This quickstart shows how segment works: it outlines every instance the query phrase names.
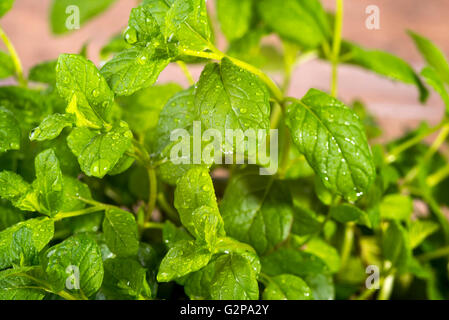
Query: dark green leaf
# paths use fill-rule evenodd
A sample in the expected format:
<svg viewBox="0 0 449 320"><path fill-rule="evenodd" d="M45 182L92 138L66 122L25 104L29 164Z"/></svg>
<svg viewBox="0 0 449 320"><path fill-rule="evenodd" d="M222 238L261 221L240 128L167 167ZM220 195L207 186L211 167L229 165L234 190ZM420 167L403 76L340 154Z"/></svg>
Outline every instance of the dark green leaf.
<svg viewBox="0 0 449 320"><path fill-rule="evenodd" d="M269 282L263 293L263 300L309 300L313 299L312 292L306 283L299 277L287 274L283 274L278 276L272 277Z"/></svg>
<svg viewBox="0 0 449 320"><path fill-rule="evenodd" d="M106 243L113 253L120 257L128 257L137 255L139 245L137 224L133 215L129 212L111 209L106 211L106 212L103 224L103 230L105 237Z"/></svg>
<svg viewBox="0 0 449 320"><path fill-rule="evenodd" d="M20 150L21 132L20 127L18 121L12 112L7 109L3 107L0 107L0 153L5 152L9 150Z"/></svg>
<svg viewBox="0 0 449 320"><path fill-rule="evenodd" d="M375 170L372 156L363 127L357 115L342 103L326 94L312 88L301 101L289 105L287 112L287 124L291 131L293 139L300 152L304 153L309 163L319 176L326 187L334 192L342 195L350 201L354 201L367 192L375 177Z"/></svg>
<svg viewBox="0 0 449 320"><path fill-rule="evenodd" d="M64 128L73 126L74 121L74 117L69 114L56 114L58 113L47 116L40 125L31 132L30 137L30 141L40 141L51 140L57 138L60 134Z"/></svg>

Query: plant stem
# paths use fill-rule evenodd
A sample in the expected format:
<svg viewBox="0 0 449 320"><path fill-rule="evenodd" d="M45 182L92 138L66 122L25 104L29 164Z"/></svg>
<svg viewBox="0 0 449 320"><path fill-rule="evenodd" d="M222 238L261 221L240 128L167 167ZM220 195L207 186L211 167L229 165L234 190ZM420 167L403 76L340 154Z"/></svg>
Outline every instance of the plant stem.
<svg viewBox="0 0 449 320"><path fill-rule="evenodd" d="M152 213L154 210L156 206L157 194L157 179L156 172L154 168L150 168L146 171L148 172L150 193L148 205L147 209L147 213L145 218L145 222L148 222L151 218Z"/></svg>
<svg viewBox="0 0 449 320"><path fill-rule="evenodd" d="M445 257L449 257L449 246L445 246L447 247L440 248L434 251L422 254L416 257L419 261L424 262L431 260L432 260Z"/></svg>
<svg viewBox="0 0 449 320"><path fill-rule="evenodd" d="M157 202L160 208L166 213L168 218L173 222L177 224L180 222L179 216L176 210L170 205L165 197L165 193L160 192L157 197Z"/></svg>
<svg viewBox="0 0 449 320"><path fill-rule="evenodd" d="M377 299L380 300L388 300L390 297L393 289L394 281L395 277L394 274L391 274L386 277L385 278L384 280Z"/></svg>
<svg viewBox="0 0 449 320"><path fill-rule="evenodd" d="M444 125L445 124L441 123L435 127L431 128L427 131L412 138L404 142L398 146L393 149L386 157L386 162L389 164L395 162L400 154L405 151L419 143L424 139L429 136L441 129Z"/></svg>
<svg viewBox="0 0 449 320"><path fill-rule="evenodd" d="M413 181L418 175L421 170L438 150L445 141L449 134L449 124L445 124L442 128L438 136L430 147L429 149L424 156L422 161L417 165L409 172L405 178L405 183Z"/></svg>
<svg viewBox="0 0 449 320"><path fill-rule="evenodd" d="M195 83L195 81L186 64L182 61L177 61L177 63L181 70L182 70L190 85L194 85Z"/></svg>
<svg viewBox="0 0 449 320"><path fill-rule="evenodd" d="M434 187L440 183L449 176L449 164L447 164L435 173L429 176L426 180L426 184L430 187Z"/></svg>
<svg viewBox="0 0 449 320"><path fill-rule="evenodd" d="M18 81L21 86L26 87L27 85L27 81L24 76L23 74L23 70L21 62L16 50L9 38L4 31L0 26L0 37L4 43L8 50L12 59L14 65L17 78Z"/></svg>
<svg viewBox="0 0 449 320"><path fill-rule="evenodd" d="M428 204L433 212L437 218L439 222L442 227L445 238L445 242L449 244L449 223L446 217L442 211L440 207L433 197L433 196L429 194L426 191L426 194L423 194L423 198Z"/></svg>
<svg viewBox="0 0 449 320"><path fill-rule="evenodd" d="M146 222L144 225L144 229L163 229L164 224L162 223L150 222Z"/></svg>
<svg viewBox="0 0 449 320"><path fill-rule="evenodd" d="M70 212L65 212L59 213L52 219L55 221L59 221L64 219L71 218L97 212L102 211L106 209L106 206L96 206L94 207L90 207L82 210Z"/></svg>
<svg viewBox="0 0 449 320"><path fill-rule="evenodd" d="M354 237L354 226L352 223L348 223L346 226L341 252L341 265L340 272L342 272L348 261L352 250L352 248Z"/></svg>
<svg viewBox="0 0 449 320"><path fill-rule="evenodd" d="M341 41L343 21L343 0L336 0L336 12L335 21L333 42L332 55L332 72L331 95L336 98L338 94L338 68L339 58L341 47Z"/></svg>

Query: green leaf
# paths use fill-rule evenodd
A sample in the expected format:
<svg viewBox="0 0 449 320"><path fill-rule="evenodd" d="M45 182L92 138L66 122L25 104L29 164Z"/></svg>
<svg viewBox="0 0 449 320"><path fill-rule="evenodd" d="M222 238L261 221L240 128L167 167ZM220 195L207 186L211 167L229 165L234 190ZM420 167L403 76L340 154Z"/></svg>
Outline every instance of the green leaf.
<svg viewBox="0 0 449 320"><path fill-rule="evenodd" d="M387 229L384 231L382 239L382 251L384 259L391 262L393 266L397 267L400 271L404 268L406 268L409 262L412 255L409 238L407 231L396 221L391 221Z"/></svg>
<svg viewBox="0 0 449 320"><path fill-rule="evenodd" d="M151 298L151 290L147 282L146 275L146 269L141 266L137 261L127 258L112 258L114 259L109 259L104 262L104 268L105 272L103 285L102 286L102 290L108 299L117 300L127 300L134 299Z"/></svg>
<svg viewBox="0 0 449 320"><path fill-rule="evenodd" d="M116 0L98 0L94 1L88 0L54 0L51 8L50 17L51 28L53 33L59 35L72 31L72 30L67 27L67 23L72 23L76 22L72 16L77 11L71 11L67 9L71 6L76 5L78 8L80 26L85 24L87 22L107 9Z"/></svg>
<svg viewBox="0 0 449 320"><path fill-rule="evenodd" d="M392 194L384 197L380 204L380 214L383 219L397 220L401 220L408 221L413 211L413 203L412 199L408 196L397 194Z"/></svg>
<svg viewBox="0 0 449 320"><path fill-rule="evenodd" d="M295 207L293 211L293 222L291 230L292 233L297 235L302 236L313 234L315 234L321 230L322 223L317 219L316 214L312 211L299 207Z"/></svg>
<svg viewBox="0 0 449 320"><path fill-rule="evenodd" d="M320 177L326 188L343 196L350 201L354 201L367 192L375 177L375 169L372 156L363 127L357 115L342 103L326 94L312 88L302 100L288 106L286 120L294 141L300 152L304 154L310 165Z"/></svg>
<svg viewBox="0 0 449 320"><path fill-rule="evenodd" d="M410 35L418 49L427 62L435 71L444 82L449 83L449 64L444 54L431 40L409 30L408 34Z"/></svg>
<svg viewBox="0 0 449 320"><path fill-rule="evenodd" d="M110 89L106 81L92 62L79 55L69 54L62 54L59 57L56 69L57 73L57 88L60 95L69 104L67 108L67 113L72 113L76 115L78 126L87 126L97 128L102 127L105 122L109 122L111 115L111 110L114 98L114 94Z"/></svg>
<svg viewBox="0 0 449 320"><path fill-rule="evenodd" d="M0 197L9 201L11 201L14 206L22 210L35 211L39 207L37 201L37 197L33 191L29 183L28 183L20 176L15 173L8 171L2 171L0 174Z"/></svg>
<svg viewBox="0 0 449 320"><path fill-rule="evenodd" d="M131 146L133 136L126 123L121 122L118 126L114 127L111 131L95 135L84 147L78 157L78 161L83 172L89 176L93 176L98 178L102 178L114 168L125 153ZM78 143L74 142L69 144L69 145L76 155L76 151L79 151L78 147ZM87 141L88 135L86 131L76 133L82 136L84 143L84 137ZM72 140L76 139L74 135L71 139Z"/></svg>
<svg viewBox="0 0 449 320"><path fill-rule="evenodd" d="M54 225L53 221L47 218L41 218L37 219L33 219L18 223L11 227L0 232L0 270L10 267L14 264L20 265L27 260L35 258L36 253L38 253L52 240L54 232ZM32 256L26 256L31 253Z"/></svg>
<svg viewBox="0 0 449 320"><path fill-rule="evenodd" d="M183 228L179 227L179 228L174 225L173 223L168 220L164 223L164 224L162 232L163 234L163 241L165 245L169 248L173 247L178 241L185 240L193 240L192 236Z"/></svg>
<svg viewBox="0 0 449 320"><path fill-rule="evenodd" d="M410 244L411 249L415 249L429 236L435 233L439 229L439 225L433 221L427 220L416 220L411 222L409 230Z"/></svg>
<svg viewBox="0 0 449 320"><path fill-rule="evenodd" d="M440 95L442 99L445 104L447 114L449 111L449 95L447 90L443 81L435 69L431 67L426 67L422 70L421 74L424 78L427 83L428 84Z"/></svg>
<svg viewBox="0 0 449 320"><path fill-rule="evenodd" d="M131 213L124 211L113 209L111 209L106 211L106 212L103 224L103 230L106 242L111 251L120 257L128 257L137 255L139 244L137 225L134 217Z"/></svg>
<svg viewBox="0 0 449 320"><path fill-rule="evenodd" d="M225 138L225 129L240 129L244 131L251 128L257 131L258 129L269 130L270 126L269 115L270 117L270 106L269 101L270 95L266 87L257 76L234 65L230 60L225 58L220 64L209 64L205 67L197 86L195 100L195 104L202 123L206 129L217 129Z"/></svg>
<svg viewBox="0 0 449 320"><path fill-rule="evenodd" d="M13 76L15 73L15 68L14 63L10 55L2 51L0 51L0 79L4 79ZM0 10L1 12L1 8L0 6ZM0 5L1 7L1 2Z"/></svg>
<svg viewBox="0 0 449 320"><path fill-rule="evenodd" d="M284 274L291 274L303 278L310 275L325 273L328 273L329 271L325 263L318 257L312 254L290 248L281 248L261 258L262 266L262 272L263 272L270 276L274 276Z"/></svg>
<svg viewBox="0 0 449 320"><path fill-rule="evenodd" d="M70 149L76 157L80 156L86 146L90 143L92 139L99 135L98 133L89 129L85 127L75 127L67 137L67 143Z"/></svg>
<svg viewBox="0 0 449 320"><path fill-rule="evenodd" d="M207 265L211 258L211 253L206 248L199 246L193 241L181 240L173 245L162 261L159 268L159 272L156 279L160 282L168 282L199 270Z"/></svg>
<svg viewBox="0 0 449 320"><path fill-rule="evenodd" d="M269 282L263 293L263 300L312 300L313 298L311 290L305 282L299 277L287 274L283 274L278 276L272 277Z"/></svg>
<svg viewBox="0 0 449 320"><path fill-rule="evenodd" d="M257 279L257 274L247 259L237 254L224 254L217 259L214 264L215 274L211 281L210 293L213 300L255 300L259 299L259 291Z"/></svg>
<svg viewBox="0 0 449 320"><path fill-rule="evenodd" d="M13 113L4 107L0 107L0 153L5 152L9 150L20 150L21 132L20 127L18 121Z"/></svg>
<svg viewBox="0 0 449 320"><path fill-rule="evenodd" d="M134 95L127 97L123 97L118 100L119 105L122 107L123 113L123 120L128 123L132 131L141 134L143 134L149 130L154 129L157 125L160 113L169 100L178 92L182 91L182 87L175 83L166 83L168 84L156 85L135 93Z"/></svg>
<svg viewBox="0 0 449 320"><path fill-rule="evenodd" d="M58 113L47 116L40 125L31 132L30 137L30 141L40 141L51 140L57 138L61 133L64 128L68 127L72 127L74 121L74 117L69 114L59 114Z"/></svg>
<svg viewBox="0 0 449 320"><path fill-rule="evenodd" d="M342 42L342 54L349 57L348 59L343 62L355 65L372 71L383 76L408 84L414 85L419 89L421 103L422 102L426 101L428 96L428 90L425 88L420 79L411 66L405 61L398 57L386 52L375 50L367 50L352 43L346 42Z"/></svg>
<svg viewBox="0 0 449 320"><path fill-rule="evenodd" d="M332 207L330 210L331 217L337 221L343 223L345 223L353 221L357 221L363 217L367 215L365 212L355 206L348 204L343 204L341 205Z"/></svg>
<svg viewBox="0 0 449 320"><path fill-rule="evenodd" d="M43 299L45 295L45 291L40 288L34 281L30 279L30 274L32 275L34 270L37 269L34 267L21 267L19 268L9 269L0 272L0 300L39 300Z"/></svg>
<svg viewBox="0 0 449 320"><path fill-rule="evenodd" d="M34 66L30 69L28 78L31 81L49 84L50 85L55 86L56 82L56 72L57 60L51 60L39 64Z"/></svg>
<svg viewBox="0 0 449 320"><path fill-rule="evenodd" d="M217 15L222 31L228 40L228 41L232 41L240 38L246 34L250 27L253 17L254 11L253 4L253 0L218 0L216 4Z"/></svg>
<svg viewBox="0 0 449 320"><path fill-rule="evenodd" d="M86 205L85 203L78 198L88 199L92 199L91 193L88 186L77 179L67 176L63 176L63 198L64 200L60 208L59 212L70 212L84 209Z"/></svg>
<svg viewBox="0 0 449 320"><path fill-rule="evenodd" d="M63 179L58 160L55 153L51 148L42 152L35 158L36 180L33 185L38 193L38 200L40 204L41 212L46 214L52 217L58 212L61 205L63 192Z"/></svg>
<svg viewBox="0 0 449 320"><path fill-rule="evenodd" d="M212 232L218 235L224 235L223 221L218 210L214 187L211 178L207 169L197 168L192 168L178 181L176 190L174 204L179 213L183 226L193 235L197 238L208 241L214 241Z"/></svg>
<svg viewBox="0 0 449 320"><path fill-rule="evenodd" d="M119 96L128 96L142 89L148 88L154 84L162 71L167 67L171 59L165 55L158 56L154 49L150 48L131 48L116 55L113 59L109 61L102 67L101 72L104 77L107 81L114 92Z"/></svg>
<svg viewBox="0 0 449 320"><path fill-rule="evenodd" d="M274 180L271 176L260 176L258 168L253 168L245 171L234 173L226 189L220 208L225 225L225 229L228 235L238 240L249 244L255 248L257 252L261 254L265 253L283 241L288 237L291 227L293 219L293 213L291 199L288 191L282 183Z"/></svg>
<svg viewBox="0 0 449 320"><path fill-rule="evenodd" d="M175 0L170 8L166 13L165 20L165 24L163 31L167 42L176 43L180 50L185 49L200 51L213 48L212 41L212 31L209 22L206 6L206 1L202 0Z"/></svg>
<svg viewBox="0 0 449 320"><path fill-rule="evenodd" d="M3 17L7 12L11 10L15 1L16 0L1 0L0 3L0 17Z"/></svg>
<svg viewBox="0 0 449 320"><path fill-rule="evenodd" d="M69 238L61 243L48 249L45 254L45 260L42 264L47 275L55 291L59 291L64 289L71 275L74 276L79 283L79 291L75 285L73 291L82 296L89 297L98 291L102 283L104 274L102 257L100 249L94 239L87 234L79 234Z"/></svg>
<svg viewBox="0 0 449 320"><path fill-rule="evenodd" d="M318 238L314 238L307 242L304 251L312 254L320 258L324 262L325 262L331 273L337 273L340 269L340 257L337 250L333 247L324 241Z"/></svg>
<svg viewBox="0 0 449 320"><path fill-rule="evenodd" d="M330 38L330 27L328 23L326 13L318 0L298 0L284 1L280 2L276 0L262 0L257 2L258 11L265 23L283 38L299 44L306 48L315 48L319 46Z"/></svg>

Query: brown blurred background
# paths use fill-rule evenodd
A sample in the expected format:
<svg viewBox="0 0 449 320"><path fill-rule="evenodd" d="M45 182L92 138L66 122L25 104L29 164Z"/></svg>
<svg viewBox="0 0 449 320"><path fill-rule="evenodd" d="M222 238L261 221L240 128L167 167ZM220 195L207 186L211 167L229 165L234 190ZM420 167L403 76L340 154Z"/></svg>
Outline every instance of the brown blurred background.
<svg viewBox="0 0 449 320"><path fill-rule="evenodd" d="M449 0L345 0L344 38L357 42L364 46L388 51L405 59L418 71L424 66L423 61L405 32L410 29L429 37L449 55ZM126 25L131 8L136 5L136 0L118 0L109 10L74 33L57 38L51 34L48 22L50 0L16 0L13 10L4 17L0 22L14 43L24 65L25 70L42 61L56 58L61 53L77 53L85 42L89 42L89 58L99 64L98 52L111 36L123 30ZM433 92L426 106L419 105L417 91L414 87L397 83L391 81L353 67L341 67L340 72L340 97L347 102L359 98L363 100L385 129L386 137L392 138L407 129L415 127L422 119L433 124L439 121L443 114L443 104ZM330 67L325 62L312 61L299 67L295 72L289 95L300 97L311 87L328 90L330 78ZM380 30L368 30L365 26L366 15L365 10L368 5L377 5L380 9ZM178 67L174 65L166 69L160 77L159 82L176 81L188 85ZM326 8L334 9L334 0L322 0ZM202 68L194 67L191 72L198 78ZM221 47L226 45L222 39L219 42ZM212 9L214 0L209 0L209 4ZM279 75L273 74L274 79L279 79Z"/></svg>

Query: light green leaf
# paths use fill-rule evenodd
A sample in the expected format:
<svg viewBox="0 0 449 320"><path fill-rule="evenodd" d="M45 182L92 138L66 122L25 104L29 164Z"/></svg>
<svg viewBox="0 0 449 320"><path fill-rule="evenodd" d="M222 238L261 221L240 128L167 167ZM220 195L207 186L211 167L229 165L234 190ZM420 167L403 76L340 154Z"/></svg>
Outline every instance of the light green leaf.
<svg viewBox="0 0 449 320"><path fill-rule="evenodd" d="M343 196L350 201L354 201L367 192L375 177L375 169L371 151L369 147L363 126L356 114L342 103L328 95L312 88L302 100L288 106L287 113L287 125L291 132L294 142L298 148L305 156L311 166L320 177L326 188Z"/></svg>
<svg viewBox="0 0 449 320"><path fill-rule="evenodd" d="M304 251L312 254L318 257L323 260L326 264L328 268L331 273L337 273L340 269L340 257L337 250L333 247L324 241L318 238L314 238L307 242Z"/></svg>
<svg viewBox="0 0 449 320"><path fill-rule="evenodd" d="M160 74L167 66L170 62L170 58L163 56L157 56L153 49L149 48L139 48L135 47L127 50L120 53L102 67L101 72L114 92L119 96L127 96L132 94L139 90L152 86L156 81Z"/></svg>
<svg viewBox="0 0 449 320"><path fill-rule="evenodd" d="M43 299L45 295L45 291L41 289L37 283L30 279L30 273L32 276L36 267L21 267L19 268L9 269L0 272L0 300L39 300Z"/></svg>
<svg viewBox="0 0 449 320"><path fill-rule="evenodd" d="M426 67L422 70L421 74L424 78L427 83L428 84L440 95L442 99L445 104L446 110L446 112L449 112L449 95L447 90L443 81L435 69L431 67Z"/></svg>
<svg viewBox="0 0 449 320"><path fill-rule="evenodd" d="M183 226L192 234L197 238L205 240L207 238L212 241L210 232L213 230L219 235L224 235L223 222L218 210L214 187L211 178L207 169L197 168L192 168L179 180L175 192L175 197L174 204L179 213ZM210 215L209 220L207 220L207 215ZM206 207L201 209L201 207Z"/></svg>
<svg viewBox="0 0 449 320"><path fill-rule="evenodd" d="M312 300L313 298L311 289L308 286L302 279L296 276L287 274L283 274L278 276L272 277L269 282L263 293L263 300Z"/></svg>
<svg viewBox="0 0 449 320"><path fill-rule="evenodd" d="M8 171L2 171L0 174L0 197L9 201L11 201L14 206L22 210L27 211L36 211L39 207L36 193L32 189L31 185L28 183L20 176L15 173Z"/></svg>
<svg viewBox="0 0 449 320"><path fill-rule="evenodd" d="M0 17L3 17L7 12L11 10L15 1L16 0L1 0L0 3Z"/></svg>
<svg viewBox="0 0 449 320"><path fill-rule="evenodd" d="M228 59L223 59L221 64L210 64L206 66L197 85L195 101L196 108L202 122L206 129L217 129L225 138L225 129L240 129L244 131L248 129L259 130L257 129L269 130L270 126L269 118L270 114L269 93L266 87L257 76L236 66Z"/></svg>
<svg viewBox="0 0 449 320"><path fill-rule="evenodd" d="M420 79L411 66L405 61L398 57L386 52L375 50L367 50L354 44L347 42L343 42L342 47L342 53L349 58L343 62L350 64L356 65L374 72L381 75L403 83L415 85L418 89L420 94L420 101L425 102L428 96L428 92L422 83Z"/></svg>
<svg viewBox="0 0 449 320"><path fill-rule="evenodd" d="M133 136L126 123L121 122L118 126L114 127L111 131L97 135L91 139L78 156L78 161L82 170L89 176L93 176L98 178L102 178L116 166L125 153L131 146ZM87 134L83 132L83 137L87 138ZM75 151L79 150L75 146Z"/></svg>
<svg viewBox="0 0 449 320"><path fill-rule="evenodd" d="M254 13L253 2L252 0L218 0L216 4L217 8L217 15L222 31L225 35L229 42L240 38L246 34L250 27Z"/></svg>
<svg viewBox="0 0 449 320"><path fill-rule="evenodd" d="M291 199L289 193L281 183L273 180L272 176L261 176L257 168L252 168L233 175L226 189L220 208L225 224L225 229L228 235L238 240L249 244L255 248L258 253L262 254L268 251L288 237L291 227L293 219L293 213Z"/></svg>
<svg viewBox="0 0 449 320"><path fill-rule="evenodd" d="M120 257L128 257L137 255L139 244L137 225L134 217L131 213L124 211L112 209L106 211L106 212L103 224L103 230L106 242L111 251Z"/></svg>
<svg viewBox="0 0 449 320"><path fill-rule="evenodd" d="M73 115L67 114L59 114L58 113L47 116L40 125L31 132L30 137L30 141L40 141L51 140L57 138L65 127L72 127L73 123L74 123L74 119Z"/></svg>
<svg viewBox="0 0 449 320"><path fill-rule="evenodd" d="M169 248L173 247L178 241L185 240L194 240L193 238L184 228L180 227L176 227L173 223L168 220L164 223L164 225L162 230L163 236L163 241L165 245Z"/></svg>
<svg viewBox="0 0 449 320"><path fill-rule="evenodd" d="M411 37L415 43L415 44L422 55L427 62L435 71L444 82L449 83L449 64L444 54L431 40L411 31L407 32Z"/></svg>
<svg viewBox="0 0 449 320"><path fill-rule="evenodd" d="M69 54L62 54L59 57L56 69L57 73L57 88L60 95L68 103L67 112L76 115L78 126L85 126L97 128L101 128L105 122L109 122L111 115L111 110L114 98L114 94L110 89L106 81L92 62L79 55Z"/></svg>
<svg viewBox="0 0 449 320"><path fill-rule="evenodd" d="M0 51L0 79L4 79L13 76L15 73L15 68L14 63L10 55L2 51ZM1 0L0 5L1 6ZM1 7L0 10L1 12Z"/></svg>
<svg viewBox="0 0 449 320"><path fill-rule="evenodd" d="M248 260L241 256L236 254L224 254L217 259L214 263L214 276L211 281L210 293L213 300L255 300L259 299L259 291L257 279L257 274Z"/></svg>
<svg viewBox="0 0 449 320"><path fill-rule="evenodd" d="M409 230L410 244L411 249L415 249L417 247L429 236L436 232L439 228L438 224L432 221L428 220L416 220L411 222Z"/></svg>
<svg viewBox="0 0 449 320"><path fill-rule="evenodd" d="M20 148L21 134L21 130L18 122L16 118L13 113L4 107L0 107L0 153L5 152L9 150L19 150Z"/></svg>
<svg viewBox="0 0 449 320"><path fill-rule="evenodd" d="M170 8L167 12L165 18L165 26L163 30L167 42L176 43L180 50L185 49L200 51L213 48L211 44L212 38L212 31L209 22L206 5L206 1L202 0L175 0Z"/></svg>
<svg viewBox="0 0 449 320"><path fill-rule="evenodd" d="M276 0L262 0L257 1L258 11L265 23L283 38L295 42L304 47L309 48L315 48L319 46L330 38L330 28L327 19L326 13L318 0L298 0L284 1L280 2Z"/></svg>
<svg viewBox="0 0 449 320"><path fill-rule="evenodd" d="M211 258L211 253L206 248L199 246L193 241L181 240L173 245L162 261L159 268L159 272L156 279L160 282L168 282L199 270L207 265Z"/></svg>
<svg viewBox="0 0 449 320"><path fill-rule="evenodd" d="M413 203L412 199L408 196L397 194L392 194L384 197L380 204L380 214L383 219L400 220L408 221L413 211Z"/></svg>
<svg viewBox="0 0 449 320"><path fill-rule="evenodd" d="M75 13L79 13L79 18L80 26L85 24L87 22L107 9L110 5L117 0L97 0L93 1L89 0L54 0L51 8L50 17L51 28L53 33L59 35L75 30L67 27L76 22L74 15ZM74 5L78 6L78 10L68 10Z"/></svg>
<svg viewBox="0 0 449 320"><path fill-rule="evenodd" d="M35 160L36 180L33 184L38 194L38 200L40 204L41 212L46 214L52 217L58 212L63 200L62 196L63 194L63 179L58 160L53 149L49 149L42 152L37 156Z"/></svg>
<svg viewBox="0 0 449 320"><path fill-rule="evenodd" d="M151 290L147 282L146 275L146 269L141 266L137 261L127 258L112 258L114 259L109 259L104 262L104 268L105 272L103 285L102 286L102 290L108 299L117 300L141 299L142 297L151 298Z"/></svg>
<svg viewBox="0 0 449 320"><path fill-rule="evenodd" d="M89 129L85 127L75 127L68 136L67 141L68 146L75 156L79 157L83 151L86 146L90 143L92 139L96 137L98 133Z"/></svg>
<svg viewBox="0 0 449 320"><path fill-rule="evenodd" d="M80 271L76 273L79 283L79 291L75 287L73 290L75 293L89 297L99 290L102 283L104 274L102 257L100 249L94 239L87 234L79 234L69 238L61 243L48 249L45 254L45 260L42 264L50 282L54 290L59 291L66 288L66 281L71 274L75 275L75 270Z"/></svg>
<svg viewBox="0 0 449 320"><path fill-rule="evenodd" d="M54 225L53 221L47 218L41 218L39 219L32 219L16 224L13 226L0 232L0 270L10 267L14 264L18 264L19 265L26 260L33 259L35 254L38 253L52 240L54 232ZM34 256L31 257L25 255L30 253Z"/></svg>
<svg viewBox="0 0 449 320"><path fill-rule="evenodd" d="M343 223L345 223L353 221L357 221L363 217L367 214L360 209L355 206L348 204L343 204L341 205L332 207L330 210L331 217L337 221Z"/></svg>

